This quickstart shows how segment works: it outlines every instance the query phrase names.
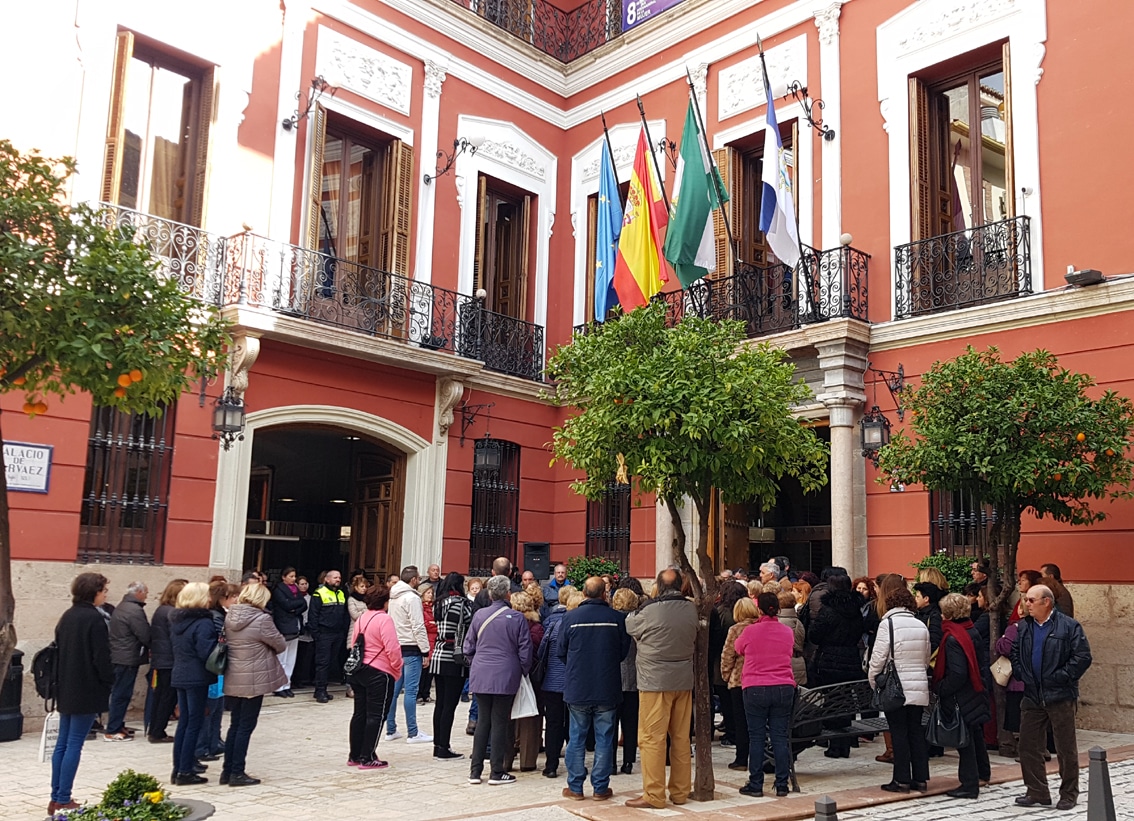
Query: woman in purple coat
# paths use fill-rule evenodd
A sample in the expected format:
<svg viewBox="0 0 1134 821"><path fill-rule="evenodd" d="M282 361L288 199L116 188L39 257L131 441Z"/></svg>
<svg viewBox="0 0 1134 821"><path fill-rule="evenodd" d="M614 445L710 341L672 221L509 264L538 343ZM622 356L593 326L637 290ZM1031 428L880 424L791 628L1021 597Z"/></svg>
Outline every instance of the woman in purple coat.
<svg viewBox="0 0 1134 821"><path fill-rule="evenodd" d="M471 659L469 690L477 697L480 710L471 757L470 784L481 784L486 749L491 741L491 766L490 785L513 784L517 780L506 771L506 762L511 756L514 742L509 734L512 705L522 677L529 672L532 659L532 645L527 621L523 615L509 607L510 583L506 576L493 576L486 585L491 604L474 615L463 645L464 655Z"/></svg>

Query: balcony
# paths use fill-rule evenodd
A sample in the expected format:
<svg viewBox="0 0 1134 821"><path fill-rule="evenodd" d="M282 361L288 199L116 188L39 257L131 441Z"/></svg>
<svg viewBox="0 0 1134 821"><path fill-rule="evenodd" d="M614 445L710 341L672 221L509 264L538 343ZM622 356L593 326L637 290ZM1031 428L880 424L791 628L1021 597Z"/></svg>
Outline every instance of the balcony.
<svg viewBox="0 0 1134 821"><path fill-rule="evenodd" d="M248 232L229 237L116 206L104 205L101 210L108 225L129 226L158 259L164 273L178 282L187 296L219 307L242 306L266 309L304 320L482 361L486 369L534 381L542 380L544 342L543 327L487 310L473 297Z"/></svg>
<svg viewBox="0 0 1134 821"><path fill-rule="evenodd" d="M568 63L621 35L622 0L588 0L571 11L563 11L546 0L452 0L459 6L563 63Z"/></svg>
<svg viewBox="0 0 1134 821"><path fill-rule="evenodd" d="M734 275L715 279L701 279L688 289L659 294L654 298L666 302L669 322L674 325L686 316L738 321L744 324L746 338L757 338L776 333L798 329L804 325L840 318L850 318L867 321L867 278L870 255L848 246L822 252L804 245L804 254L794 270L783 264L760 266L738 260Z"/></svg>
<svg viewBox="0 0 1134 821"><path fill-rule="evenodd" d="M900 246L895 249L895 263L897 283L895 318L900 319L948 311L1006 300L1032 293L1030 241L1030 217L1021 216Z"/></svg>

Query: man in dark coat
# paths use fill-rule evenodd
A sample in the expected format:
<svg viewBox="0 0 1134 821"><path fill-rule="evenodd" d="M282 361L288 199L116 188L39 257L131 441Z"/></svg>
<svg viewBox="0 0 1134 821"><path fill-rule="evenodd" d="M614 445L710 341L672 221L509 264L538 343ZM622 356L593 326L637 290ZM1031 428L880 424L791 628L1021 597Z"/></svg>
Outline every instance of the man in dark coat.
<svg viewBox="0 0 1134 821"><path fill-rule="evenodd" d="M565 614L557 634L555 651L566 666L564 700L569 707L570 731L566 754L568 786L563 789L563 796L582 801L585 775L585 752L587 736L593 730L595 738L595 752L591 780L595 800L604 800L614 794L608 784L613 769L618 705L622 703L621 662L628 655L631 639L626 631L624 614L611 608L606 599L605 583L601 577L593 576L585 581L583 588L585 599L576 609Z"/></svg>
<svg viewBox="0 0 1134 821"><path fill-rule="evenodd" d="M807 631L808 640L817 645L812 668L808 670L808 680L821 686L858 680L864 677L859 646L864 632L864 621L862 613L863 596L851 588L851 580L846 574L834 574L826 578L827 589L820 601L820 606ZM831 739L824 754L828 757L849 757L850 738ZM843 729L848 725L834 722L830 726L835 729Z"/></svg>
<svg viewBox="0 0 1134 821"><path fill-rule="evenodd" d="M133 731L127 731L125 724L126 713L133 695L138 668L145 660L145 655L151 640L150 625L144 611L149 588L143 583L135 581L130 583L123 598L112 614L109 624L109 639L111 658L114 670L114 684L111 692L107 725L103 740L108 741L132 741Z"/></svg>
<svg viewBox="0 0 1134 821"><path fill-rule="evenodd" d="M341 574L339 570L330 570L325 573L323 583L312 594L307 626L315 644L315 700L320 703L325 703L334 698L327 691L329 668L339 648L344 647L350 620L344 592L340 590Z"/></svg>
<svg viewBox="0 0 1134 821"><path fill-rule="evenodd" d="M1077 802L1079 787L1079 770L1075 723L1076 706L1079 695L1078 681L1093 662L1090 647L1080 624L1074 619L1056 610L1054 593L1046 585L1032 585L1025 594L1030 614L1018 622L1018 636L1012 647L1011 659L1013 672L1024 684L1019 745L1021 768L1027 793L1016 799L1016 804L1027 807L1051 804L1043 757L1048 725L1054 738L1061 778L1059 810L1070 810Z"/></svg>

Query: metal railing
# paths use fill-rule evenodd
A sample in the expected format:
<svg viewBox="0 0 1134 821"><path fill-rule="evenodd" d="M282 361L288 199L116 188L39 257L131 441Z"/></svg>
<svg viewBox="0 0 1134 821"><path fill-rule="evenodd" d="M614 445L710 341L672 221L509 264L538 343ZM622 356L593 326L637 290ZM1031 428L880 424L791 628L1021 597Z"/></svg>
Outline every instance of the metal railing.
<svg viewBox="0 0 1134 821"><path fill-rule="evenodd" d="M586 54L621 35L622 0L588 0L571 11L563 11L546 0L453 0L456 4L561 62L567 63Z"/></svg>
<svg viewBox="0 0 1134 821"><path fill-rule="evenodd" d="M486 369L534 380L543 379L544 330L541 326L486 310L483 301L474 297L247 232L228 237L211 234L200 229L112 205L101 206L106 225L129 226L158 259L162 273L179 281L186 295L219 307L242 305L269 309L289 316L483 361Z"/></svg>
<svg viewBox="0 0 1134 821"><path fill-rule="evenodd" d="M1030 217L1022 216L895 247L897 286L895 319L947 311L1004 300L1032 293L1030 241Z"/></svg>

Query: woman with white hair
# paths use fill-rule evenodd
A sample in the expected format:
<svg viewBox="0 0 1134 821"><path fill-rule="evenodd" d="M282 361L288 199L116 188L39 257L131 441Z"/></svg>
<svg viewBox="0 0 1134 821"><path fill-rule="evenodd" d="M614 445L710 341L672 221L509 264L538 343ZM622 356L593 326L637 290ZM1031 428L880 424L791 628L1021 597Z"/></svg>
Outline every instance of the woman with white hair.
<svg viewBox="0 0 1134 821"><path fill-rule="evenodd" d="M509 607L510 581L506 576L494 576L488 580L486 587L491 604L475 613L463 646L464 655L471 659L470 676L470 690L478 700L480 713L474 737L469 784L481 784L486 752L491 741L491 764L490 785L505 785L514 783L517 779L506 771L506 764L514 748L509 732L513 702L520 685L520 679L530 671L533 645L525 616Z"/></svg>
<svg viewBox="0 0 1134 821"><path fill-rule="evenodd" d="M276 627L272 615L265 609L271 599L271 592L263 584L249 584L242 589L235 604L226 612L225 625L228 654L223 686L231 718L225 745L220 783L233 787L250 786L260 783L259 779L249 777L244 770L251 735L257 724L264 696L285 687L288 681L278 657L286 648L287 641Z"/></svg>

